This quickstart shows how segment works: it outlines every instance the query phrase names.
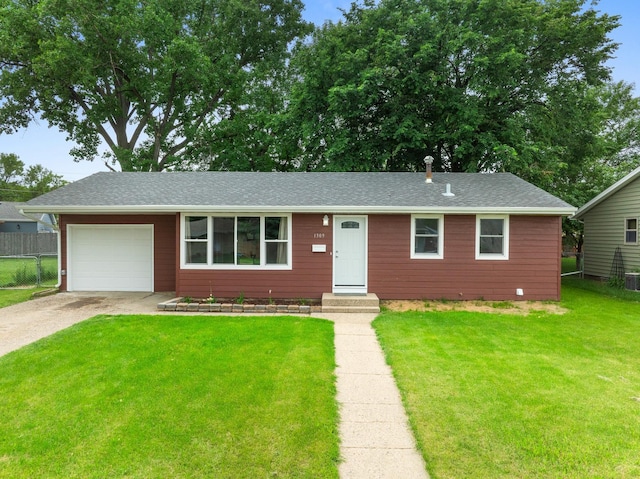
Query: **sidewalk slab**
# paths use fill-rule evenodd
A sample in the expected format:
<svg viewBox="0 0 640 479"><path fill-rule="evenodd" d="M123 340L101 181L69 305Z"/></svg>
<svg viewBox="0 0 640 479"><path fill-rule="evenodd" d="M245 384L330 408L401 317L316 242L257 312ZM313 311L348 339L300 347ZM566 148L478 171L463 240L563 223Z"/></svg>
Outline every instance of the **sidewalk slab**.
<svg viewBox="0 0 640 479"><path fill-rule="evenodd" d="M376 314L324 314L316 315L334 321L337 399L340 405L340 417L339 432L341 440L340 446L342 461L339 466L340 479L429 479L425 463L417 448L391 369L387 364L371 324Z"/></svg>
<svg viewBox="0 0 640 479"><path fill-rule="evenodd" d="M380 404L384 405L397 404L401 404L401 400L400 395L391 376L385 378L378 375L350 374L342 374L338 371L339 375L337 385L337 398L340 403L371 404Z"/></svg>
<svg viewBox="0 0 640 479"><path fill-rule="evenodd" d="M342 416L349 419L349 421L354 423L361 422L366 423L378 421L385 423L388 422L401 422L405 420L406 415L403 406L396 404L383 404L373 403L365 404L344 402L341 405L340 411Z"/></svg>
<svg viewBox="0 0 640 479"><path fill-rule="evenodd" d="M334 323L334 330L336 335L340 335L347 334L351 335L370 336L376 338L375 332L372 328L368 327L368 323L364 324L358 323Z"/></svg>
<svg viewBox="0 0 640 479"><path fill-rule="evenodd" d="M346 453L349 459L339 465L339 474L342 479L354 479L358 478L367 479L423 479L428 478L422 463L422 459L414 449L383 449L361 448L351 448Z"/></svg>
<svg viewBox="0 0 640 479"><path fill-rule="evenodd" d="M415 444L410 429L402 422L347 422L343 421L340 426L342 446L348 448L399 449L415 449Z"/></svg>
<svg viewBox="0 0 640 479"><path fill-rule="evenodd" d="M370 335L350 334L341 334L335 333L335 345L338 350L349 350L349 352L374 352L379 354L381 351L380 347L375 337Z"/></svg>
<svg viewBox="0 0 640 479"><path fill-rule="evenodd" d="M335 358L337 366L342 372L352 374L382 374L391 375L391 371L384 359L381 352L369 351L345 351L346 347L341 349L336 348L336 356Z"/></svg>

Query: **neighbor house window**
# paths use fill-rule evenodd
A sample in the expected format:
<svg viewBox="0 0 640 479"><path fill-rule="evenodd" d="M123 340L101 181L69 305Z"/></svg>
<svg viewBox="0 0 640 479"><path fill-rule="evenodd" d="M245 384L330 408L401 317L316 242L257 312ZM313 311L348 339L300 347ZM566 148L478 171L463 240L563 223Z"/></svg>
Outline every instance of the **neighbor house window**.
<svg viewBox="0 0 640 479"><path fill-rule="evenodd" d="M638 222L637 218L625 218L625 244L637 244L638 240Z"/></svg>
<svg viewBox="0 0 640 479"><path fill-rule="evenodd" d="M509 220L508 216L478 216L476 222L476 259L499 260L504 260L508 259L509 243Z"/></svg>
<svg viewBox="0 0 640 479"><path fill-rule="evenodd" d="M291 232L290 216L244 215L183 215L183 266L190 267L234 268L290 268L291 246L290 240Z"/></svg>
<svg viewBox="0 0 640 479"><path fill-rule="evenodd" d="M443 216L439 215L431 216L413 215L411 219L412 223L411 240L411 258L439 259L443 258L444 233L443 226L444 223Z"/></svg>

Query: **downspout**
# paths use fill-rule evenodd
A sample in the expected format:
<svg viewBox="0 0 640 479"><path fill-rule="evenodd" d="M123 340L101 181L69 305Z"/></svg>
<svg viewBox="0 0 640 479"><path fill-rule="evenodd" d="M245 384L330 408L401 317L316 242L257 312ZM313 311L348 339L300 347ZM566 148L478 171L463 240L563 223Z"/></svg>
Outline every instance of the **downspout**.
<svg viewBox="0 0 640 479"><path fill-rule="evenodd" d="M19 209L19 213L24 216L48 227L50 227L57 232L57 244L58 266L58 280L56 288L60 289L62 279L61 268L61 235L59 226L57 224L53 224L28 214L23 211L23 209Z"/></svg>
<svg viewBox="0 0 640 479"><path fill-rule="evenodd" d="M62 280L61 258L61 233L59 229L60 228L56 228L57 232L57 238L58 260L58 281L56 287L59 290L61 286Z"/></svg>

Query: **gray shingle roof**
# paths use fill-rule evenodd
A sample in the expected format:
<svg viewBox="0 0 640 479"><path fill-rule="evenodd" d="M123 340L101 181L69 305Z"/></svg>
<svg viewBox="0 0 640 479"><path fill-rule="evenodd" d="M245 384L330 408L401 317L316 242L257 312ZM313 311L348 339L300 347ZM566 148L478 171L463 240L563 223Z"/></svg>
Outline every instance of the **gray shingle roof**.
<svg viewBox="0 0 640 479"><path fill-rule="evenodd" d="M19 209L25 204L14 202L0 202L0 221L10 221L31 222L35 222L35 220L26 217L20 214Z"/></svg>
<svg viewBox="0 0 640 479"><path fill-rule="evenodd" d="M55 212L165 212L205 210L214 211L253 211L380 212L486 212L490 211L559 214L571 214L576 210L571 205L509 173L483 174L461 173L433 173L433 183L426 185L424 173L367 173L331 172L296 173L260 172L164 172L160 173L98 173L28 201L24 211L45 210ZM451 185L452 197L442 196L447 183Z"/></svg>

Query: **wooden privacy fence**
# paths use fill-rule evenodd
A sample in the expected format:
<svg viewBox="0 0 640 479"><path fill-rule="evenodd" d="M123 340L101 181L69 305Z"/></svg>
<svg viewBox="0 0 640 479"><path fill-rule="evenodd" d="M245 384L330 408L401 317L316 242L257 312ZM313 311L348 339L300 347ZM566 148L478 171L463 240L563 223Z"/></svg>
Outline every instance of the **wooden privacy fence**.
<svg viewBox="0 0 640 479"><path fill-rule="evenodd" d="M57 254L57 233L0 233L0 256L38 255L41 254Z"/></svg>

